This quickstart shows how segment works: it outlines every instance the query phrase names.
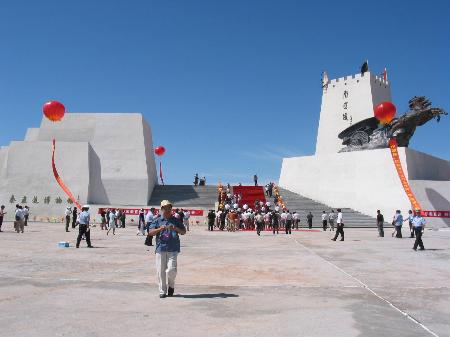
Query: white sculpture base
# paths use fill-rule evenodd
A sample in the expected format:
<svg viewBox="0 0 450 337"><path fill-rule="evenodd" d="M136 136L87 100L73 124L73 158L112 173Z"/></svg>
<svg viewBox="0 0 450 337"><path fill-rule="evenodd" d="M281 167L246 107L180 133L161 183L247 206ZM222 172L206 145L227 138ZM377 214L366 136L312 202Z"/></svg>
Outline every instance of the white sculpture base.
<svg viewBox="0 0 450 337"><path fill-rule="evenodd" d="M384 214L385 220L389 222L394 214L396 209L400 209L405 216L411 206L402 186L393 162L389 149L380 149L300 157L284 158L279 181L279 185L284 188L335 208L342 207L348 207L367 215L375 217L377 208ZM398 150L405 174L413 191L424 210L450 210L450 162L407 148L399 148ZM426 218L430 227L450 227L450 218Z"/></svg>

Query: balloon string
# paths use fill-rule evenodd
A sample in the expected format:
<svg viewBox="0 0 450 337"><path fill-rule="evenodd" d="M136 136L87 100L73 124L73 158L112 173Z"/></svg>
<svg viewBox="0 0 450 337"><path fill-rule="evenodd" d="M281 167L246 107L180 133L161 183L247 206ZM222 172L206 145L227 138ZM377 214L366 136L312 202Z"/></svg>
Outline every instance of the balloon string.
<svg viewBox="0 0 450 337"><path fill-rule="evenodd" d="M163 186L164 186L164 182L162 170L162 161L160 161L160 178Z"/></svg>
<svg viewBox="0 0 450 337"><path fill-rule="evenodd" d="M55 164L55 139L53 139L52 146L52 167L54 176L57 182L73 203L80 209L81 209L81 205L79 203L74 197L70 190L69 189L65 184L59 175Z"/></svg>

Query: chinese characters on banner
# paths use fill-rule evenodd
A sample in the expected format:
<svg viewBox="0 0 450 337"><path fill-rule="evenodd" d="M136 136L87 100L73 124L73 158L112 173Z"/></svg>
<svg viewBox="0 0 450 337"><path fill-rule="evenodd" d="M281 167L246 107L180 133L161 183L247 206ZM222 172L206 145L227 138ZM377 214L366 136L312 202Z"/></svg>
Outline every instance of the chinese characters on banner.
<svg viewBox="0 0 450 337"><path fill-rule="evenodd" d="M126 214L131 215L139 215L140 209L136 208L118 208L121 210ZM204 214L204 210L188 209L183 208L183 211L187 211L189 212L191 216L203 216ZM106 212L108 208L99 208L98 213L99 214L103 211L105 211ZM144 213L146 213L151 210L147 208L145 210L144 208Z"/></svg>

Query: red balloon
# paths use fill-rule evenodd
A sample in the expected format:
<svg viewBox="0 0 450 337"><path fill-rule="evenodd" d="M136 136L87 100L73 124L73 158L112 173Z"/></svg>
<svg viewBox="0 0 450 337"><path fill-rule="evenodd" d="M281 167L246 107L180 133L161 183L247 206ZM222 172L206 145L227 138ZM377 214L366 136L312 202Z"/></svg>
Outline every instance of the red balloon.
<svg viewBox="0 0 450 337"><path fill-rule="evenodd" d="M51 121L60 121L63 117L65 113L65 108L63 104L57 101L47 101L43 106L43 112L46 117Z"/></svg>
<svg viewBox="0 0 450 337"><path fill-rule="evenodd" d="M159 156L160 156L164 155L165 151L166 151L164 147L162 146L157 146L154 150L155 154Z"/></svg>
<svg viewBox="0 0 450 337"><path fill-rule="evenodd" d="M383 102L379 104L374 108L374 116L383 124L389 124L392 120L394 117L396 113L396 109L395 105L391 102Z"/></svg>

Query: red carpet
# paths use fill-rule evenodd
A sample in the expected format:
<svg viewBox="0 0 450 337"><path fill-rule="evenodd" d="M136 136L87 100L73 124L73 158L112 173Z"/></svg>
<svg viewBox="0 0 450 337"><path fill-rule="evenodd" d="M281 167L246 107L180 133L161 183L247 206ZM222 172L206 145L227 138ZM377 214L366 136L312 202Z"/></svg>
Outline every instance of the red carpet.
<svg viewBox="0 0 450 337"><path fill-rule="evenodd" d="M234 195L235 194L241 194L242 196L241 202L239 204L240 208L242 205L247 204L250 208L254 209L254 204L256 200L263 201L265 204L266 200L265 197L264 188L261 186L234 186L232 187Z"/></svg>

